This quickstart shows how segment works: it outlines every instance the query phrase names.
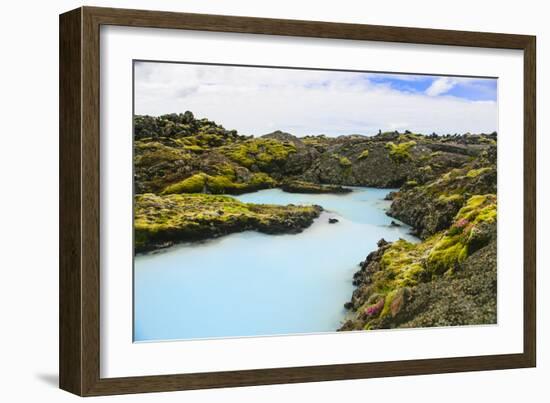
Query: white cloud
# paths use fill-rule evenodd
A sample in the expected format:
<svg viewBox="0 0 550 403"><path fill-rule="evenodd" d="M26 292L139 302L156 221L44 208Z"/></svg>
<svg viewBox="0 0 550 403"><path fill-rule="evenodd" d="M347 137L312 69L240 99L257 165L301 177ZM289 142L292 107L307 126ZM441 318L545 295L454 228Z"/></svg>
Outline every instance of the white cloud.
<svg viewBox="0 0 550 403"><path fill-rule="evenodd" d="M230 129L236 129L243 134L261 135L278 129L300 135L325 133L333 136L353 133L374 134L379 130L411 130L424 133L487 132L497 130L497 103L492 101L471 101L449 96L436 96L446 92L444 82L432 91L431 95L396 91L386 84L377 84L369 81L369 74L357 73L263 68L228 67L157 63L137 63L135 74L135 110L137 114L157 115L190 110L198 117L206 117L219 123Z"/></svg>
<svg viewBox="0 0 550 403"><path fill-rule="evenodd" d="M436 79L435 79L433 83L426 90L426 94L430 96L436 96L447 93L450 90L456 85L460 82L455 78L447 77L441 77Z"/></svg>

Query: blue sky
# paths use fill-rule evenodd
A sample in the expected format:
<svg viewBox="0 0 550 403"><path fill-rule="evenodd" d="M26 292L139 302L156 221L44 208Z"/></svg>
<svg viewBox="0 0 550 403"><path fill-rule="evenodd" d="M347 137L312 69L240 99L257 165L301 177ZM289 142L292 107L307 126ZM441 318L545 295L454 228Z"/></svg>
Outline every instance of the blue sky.
<svg viewBox="0 0 550 403"><path fill-rule="evenodd" d="M431 87L432 89L435 82L444 80L447 81L449 87L442 88L438 95L444 95L457 97L473 101L497 101L497 80L493 79L473 78L465 78L445 76L419 75L397 75L385 74L367 74L366 78L378 84L384 85L384 84L397 91L420 94L426 94Z"/></svg>
<svg viewBox="0 0 550 403"><path fill-rule="evenodd" d="M328 71L270 68L143 62L135 64L135 110L137 114L157 115L190 110L198 117L205 117L244 134L261 135L276 130L284 130L300 136L311 134L325 134L331 136L346 134L374 134L380 130L409 130L422 133L439 133L490 132L498 129L497 79L405 74Z"/></svg>

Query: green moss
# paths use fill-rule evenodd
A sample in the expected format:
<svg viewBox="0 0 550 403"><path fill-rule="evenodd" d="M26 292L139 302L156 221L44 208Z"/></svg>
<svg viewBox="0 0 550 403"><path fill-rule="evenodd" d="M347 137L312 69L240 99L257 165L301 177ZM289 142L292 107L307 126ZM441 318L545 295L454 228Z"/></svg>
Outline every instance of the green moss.
<svg viewBox="0 0 550 403"><path fill-rule="evenodd" d="M384 253L381 260L381 266L385 274L380 279L381 281L375 287L378 291L391 290L396 288L415 285L423 271L422 260L427 250L431 248L433 241L429 240L416 244L400 239L392 244Z"/></svg>
<svg viewBox="0 0 550 403"><path fill-rule="evenodd" d="M369 154L369 150L367 149L366 149L362 151L358 158L360 160L366 159L367 158Z"/></svg>
<svg viewBox="0 0 550 403"><path fill-rule="evenodd" d="M264 173L256 173L252 175L248 182L236 182L233 168L227 165L220 166L220 175L210 175L203 173L198 173L184 180L166 187L161 194L164 195L171 194L194 193L231 194L241 193L249 191L268 188L276 186L276 181L268 175Z"/></svg>
<svg viewBox="0 0 550 403"><path fill-rule="evenodd" d="M301 141L305 144L311 146L319 147L323 147L329 144L330 140L324 135L319 135L315 136L310 135L303 137L302 136Z"/></svg>
<svg viewBox="0 0 550 403"><path fill-rule="evenodd" d="M184 146L185 149L190 151L199 153L204 151L204 148L202 146L196 145L187 145L189 146Z"/></svg>
<svg viewBox="0 0 550 403"><path fill-rule="evenodd" d="M463 200L463 195L454 193L449 195L443 194L440 195L437 200L442 203L461 203Z"/></svg>
<svg viewBox="0 0 550 403"><path fill-rule="evenodd" d="M192 158L187 152L178 148L168 146L156 141L136 141L134 144L135 155L134 160L134 165L137 167L147 167L161 162L186 161Z"/></svg>
<svg viewBox="0 0 550 403"><path fill-rule="evenodd" d="M419 168L419 171L425 174L429 174L433 172L433 170L431 166L430 165L426 165L426 166Z"/></svg>
<svg viewBox="0 0 550 403"><path fill-rule="evenodd" d="M441 274L455 268L456 265L465 259L468 255L468 247L462 234L458 234L450 235L446 233L436 243L428 256L427 265L431 272L437 274Z"/></svg>
<svg viewBox="0 0 550 403"><path fill-rule="evenodd" d="M466 176L469 178L474 178L479 176L482 174L492 170L492 168L488 167L484 167L477 169L473 169L467 172Z"/></svg>
<svg viewBox="0 0 550 403"><path fill-rule="evenodd" d="M250 180L249 184L255 187L261 186L262 187L273 187L277 185L277 182L272 178L268 175L264 173L255 173Z"/></svg>
<svg viewBox="0 0 550 403"><path fill-rule="evenodd" d="M418 185L418 182L415 180L410 180L405 183L408 187L414 187Z"/></svg>
<svg viewBox="0 0 550 403"><path fill-rule="evenodd" d="M496 221L497 205L497 199L495 194L486 194L484 195L475 195L469 198L466 205L461 208L457 214L455 221L466 220L475 224L483 222L488 222L490 223Z"/></svg>
<svg viewBox="0 0 550 403"><path fill-rule="evenodd" d="M442 180L446 182L450 181L459 177L463 174L463 171L460 169L455 168L451 170L443 175L442 176Z"/></svg>
<svg viewBox="0 0 550 403"><path fill-rule="evenodd" d="M497 214L496 205L492 205L486 207L481 210L476 218L475 222L487 222L491 223L496 221L497 217Z"/></svg>
<svg viewBox="0 0 550 403"><path fill-rule="evenodd" d="M398 142L406 142L410 140L423 140L424 138L424 136L420 134L416 134L406 130L405 133L399 134L398 138Z"/></svg>
<svg viewBox="0 0 550 403"><path fill-rule="evenodd" d="M432 273L436 274L440 274L451 271L469 255L470 250L470 246L475 240L477 243L476 248L480 247L477 234L479 225L483 223L492 223L496 221L497 216L496 195L492 194L478 195L470 197L466 203L459 211L455 217L453 225L441 235L430 252L427 259L427 266Z"/></svg>
<svg viewBox="0 0 550 403"><path fill-rule="evenodd" d="M482 144L486 144L495 145L496 147L497 143L494 139L488 138L484 136L482 136L479 138L479 142Z"/></svg>
<svg viewBox="0 0 550 403"><path fill-rule="evenodd" d="M206 183L207 175L199 173L167 187L162 191L162 194L190 193L200 193L204 191Z"/></svg>
<svg viewBox="0 0 550 403"><path fill-rule="evenodd" d="M411 141L399 143L400 144L395 144L394 142L390 142L386 143L386 149L388 149L390 157L397 162L402 162L413 159L410 153L411 148L416 145L416 141L412 140Z"/></svg>
<svg viewBox="0 0 550 403"><path fill-rule="evenodd" d="M202 239L222 234L250 229L255 229L268 233L287 232L293 232L310 224L319 213L319 208L314 206L301 206L259 205L241 202L231 197L205 194L185 194L158 196L153 194L144 194L135 196L134 215L134 225L137 250L147 249L151 245L168 241L180 241Z"/></svg>
<svg viewBox="0 0 550 403"><path fill-rule="evenodd" d="M239 164L249 168L255 165L262 169L268 168L273 164L285 161L289 154L296 152L296 148L294 144L288 142L284 142L274 139L251 139L225 147L221 151L231 159Z"/></svg>
<svg viewBox="0 0 550 403"><path fill-rule="evenodd" d="M339 160L340 167L341 166L345 168L351 167L352 163L351 162L348 158L344 157L340 157Z"/></svg>
<svg viewBox="0 0 550 403"><path fill-rule="evenodd" d="M210 176L206 175L206 186L211 193L216 194L221 194L233 191L239 188L243 184L238 184L234 182L227 176L220 175L216 176Z"/></svg>
<svg viewBox="0 0 550 403"><path fill-rule="evenodd" d="M456 267L468 257L470 253L482 247L489 239L482 234L482 224L490 223L496 221L496 197L492 194L478 195L470 197L464 206L456 215L452 225L448 230L440 232L416 244L402 239L394 242L385 249L379 261L380 269L372 274L369 287L370 296L381 296L385 297L385 303L380 315L383 318L399 308L402 301L395 302L396 306L392 305L398 296L403 299L402 291L408 288L417 286L420 281L427 281L431 276L452 275ZM445 197L454 200L461 196L450 195ZM370 297L364 307L368 307L372 302Z"/></svg>

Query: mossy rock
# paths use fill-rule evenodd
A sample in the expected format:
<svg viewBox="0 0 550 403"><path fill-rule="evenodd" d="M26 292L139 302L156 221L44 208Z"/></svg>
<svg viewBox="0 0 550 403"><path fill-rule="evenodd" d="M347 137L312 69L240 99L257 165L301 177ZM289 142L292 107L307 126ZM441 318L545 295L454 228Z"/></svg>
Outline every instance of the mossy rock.
<svg viewBox="0 0 550 403"><path fill-rule="evenodd" d="M343 187L338 185L329 185L319 184L308 182L296 180L288 180L281 183L280 187L283 191L291 193L301 193L318 194L329 193L340 194L344 194L352 192L352 189Z"/></svg>
<svg viewBox="0 0 550 403"><path fill-rule="evenodd" d="M366 149L365 150L364 149L358 157L358 160L362 160L365 159L369 156L369 151L370 150Z"/></svg>
<svg viewBox="0 0 550 403"><path fill-rule="evenodd" d="M235 175L233 170L230 168L223 173L225 174L215 175L210 175L203 173L198 173L181 181L166 187L161 193L164 195L170 194L193 193L230 194L239 194L252 191L269 188L276 186L277 182L267 174L263 173L255 173L250 176L247 182L239 182L235 181Z"/></svg>
<svg viewBox="0 0 550 403"><path fill-rule="evenodd" d="M285 162L290 153L296 153L296 146L290 142L284 142L271 138L260 138L256 139L251 139L224 148L222 152L237 163L248 168L257 167L261 170L269 171L275 169L276 166Z"/></svg>
<svg viewBox="0 0 550 403"><path fill-rule="evenodd" d="M410 153L410 149L417 144L415 140L410 140L412 141L408 141L396 144L394 142L390 142L386 143L386 147L392 160L396 162L402 162L413 159Z"/></svg>
<svg viewBox="0 0 550 403"><path fill-rule="evenodd" d="M221 236L226 234L248 230L256 230L261 232L273 234L282 233L297 233L308 227L320 213L322 208L318 206L304 206L290 205L286 206L272 205L260 205L241 202L229 196L202 194L183 194L159 196L152 194L144 194L135 196L134 213L135 248L137 252L150 250L180 242L185 242L206 239Z"/></svg>
<svg viewBox="0 0 550 403"><path fill-rule="evenodd" d="M489 238L481 235L480 226L495 223L497 215L496 195L492 194L476 195L469 198L464 207L460 209L455 218L453 225L439 237L427 258L427 266L430 271L437 274L444 273L455 269L457 265L463 261L473 250L477 250L489 241Z"/></svg>
<svg viewBox="0 0 550 403"><path fill-rule="evenodd" d="M339 157L339 163L341 167L346 168L351 167L352 165L351 161L346 157Z"/></svg>

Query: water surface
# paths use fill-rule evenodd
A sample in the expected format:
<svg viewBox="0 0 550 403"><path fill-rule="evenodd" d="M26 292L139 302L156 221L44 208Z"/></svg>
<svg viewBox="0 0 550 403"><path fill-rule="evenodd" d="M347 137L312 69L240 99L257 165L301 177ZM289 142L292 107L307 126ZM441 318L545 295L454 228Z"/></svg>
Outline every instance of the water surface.
<svg viewBox="0 0 550 403"><path fill-rule="evenodd" d="M349 300L353 291L352 277L360 262L375 248L380 237L390 241L400 238L416 241L408 226L390 227L391 218L384 214L390 203L382 199L392 189L354 188L353 193L341 195L292 194L276 189L265 190L234 197L245 202L279 204L319 204L326 210L312 225L300 234L270 235L249 231L199 243L178 245L156 253L135 256L134 273L134 341L273 335L336 331L345 317L344 303ZM337 218L339 223L328 224L328 218Z"/></svg>

